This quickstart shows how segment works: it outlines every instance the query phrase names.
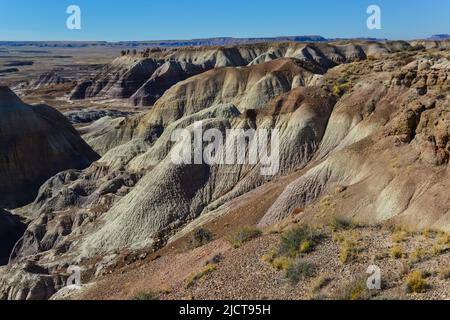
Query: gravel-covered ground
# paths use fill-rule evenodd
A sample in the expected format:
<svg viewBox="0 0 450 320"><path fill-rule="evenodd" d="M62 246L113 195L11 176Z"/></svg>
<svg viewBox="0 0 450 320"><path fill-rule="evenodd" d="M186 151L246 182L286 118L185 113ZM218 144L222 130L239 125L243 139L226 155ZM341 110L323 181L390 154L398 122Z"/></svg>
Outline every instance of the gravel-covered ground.
<svg viewBox="0 0 450 320"><path fill-rule="evenodd" d="M223 300L234 299L348 299L348 293L356 290L357 283L364 283L370 275L365 273L370 265L377 265L381 270L382 290L364 290L353 297L363 299L450 299L450 280L448 276L450 268L450 247L448 235L433 232L413 233L392 230L382 227L353 227L348 230L332 231L328 228L315 231L322 236L310 253L297 255L299 259L308 263L311 267L312 273L295 284L287 280L284 271L278 270L262 258L278 247L283 233L268 232L236 249L225 239L220 239L199 248L181 253L168 254L141 265L116 272L85 292L80 298L121 299L134 299L147 293L159 299L219 299ZM426 288L423 293L410 293L407 288L408 275L417 270L423 272ZM353 260L343 264L340 258L345 243L352 243L352 248L357 252ZM392 249L396 245L402 256L394 259ZM214 266L205 273L207 263ZM211 263L215 255L219 257L215 263ZM197 275L197 280L191 281Z"/></svg>

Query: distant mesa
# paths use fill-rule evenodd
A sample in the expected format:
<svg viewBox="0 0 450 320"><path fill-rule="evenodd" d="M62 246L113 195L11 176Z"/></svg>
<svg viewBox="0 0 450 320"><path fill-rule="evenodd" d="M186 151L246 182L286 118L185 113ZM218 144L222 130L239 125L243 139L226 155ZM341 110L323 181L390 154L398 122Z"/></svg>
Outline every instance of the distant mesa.
<svg viewBox="0 0 450 320"><path fill-rule="evenodd" d="M450 39L450 35L448 34L437 34L432 36L431 37L427 39L429 40L433 40L437 41L442 40L448 40Z"/></svg>
<svg viewBox="0 0 450 320"><path fill-rule="evenodd" d="M381 42L390 40L368 37L340 38L328 38L318 35L304 35L300 36L257 37L242 38L226 37L218 37L199 39L173 40L124 41L113 42L103 41L12 41L0 41L0 47L30 47L51 49L52 48L93 48L104 47L109 48L158 47L169 48L174 47L209 46L227 46L262 43L281 42L308 42L312 43L329 42L344 40L358 40L377 41ZM425 39L417 39L420 40L446 40L450 38L449 34L437 34ZM21 50L21 52L36 53L42 53L45 51Z"/></svg>
<svg viewBox="0 0 450 320"><path fill-rule="evenodd" d="M117 47L121 48L138 47L174 47L197 46L221 46L245 44L252 44L262 42L325 42L329 40L319 35L312 35L310 36L291 36L269 37L246 38L221 37L200 39L178 40L130 41L111 42L103 41L95 41L89 42L81 41L77 42L61 41L48 42L32 41L0 41L0 46L21 47L55 48L76 48L99 47Z"/></svg>
<svg viewBox="0 0 450 320"><path fill-rule="evenodd" d="M11 73L19 72L19 69L15 68L7 68L3 69L0 69L0 74L4 74Z"/></svg>
<svg viewBox="0 0 450 320"><path fill-rule="evenodd" d="M26 66L30 66L34 64L34 62L32 61L11 61L4 63L4 66L7 67L11 67Z"/></svg>

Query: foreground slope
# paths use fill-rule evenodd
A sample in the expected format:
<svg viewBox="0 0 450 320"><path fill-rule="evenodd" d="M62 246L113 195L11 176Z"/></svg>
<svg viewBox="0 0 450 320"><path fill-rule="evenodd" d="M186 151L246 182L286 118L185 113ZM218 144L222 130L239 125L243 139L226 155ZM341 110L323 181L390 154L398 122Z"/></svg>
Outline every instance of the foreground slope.
<svg viewBox="0 0 450 320"><path fill-rule="evenodd" d="M337 216L351 218L363 224L389 223L418 229L431 228L449 231L449 157L450 151L449 84L450 64L445 47L428 49L404 42L325 45L260 45L246 48L192 49L154 53L163 57L170 56L194 62L212 58L209 70L181 81L168 88L149 110L140 114L113 120L102 119L91 127L91 145L104 156L85 170L72 170L58 174L44 184L30 209L36 217L30 224L14 255L15 264L6 269L0 286L7 298L14 298L23 286L32 287L45 280L51 287L46 293L58 290L59 277L67 264L75 263L84 266L91 281L108 270L120 270L120 266L153 252L175 245L197 228L205 225L214 230L217 237L226 237L245 224L267 229L297 213L298 222L322 224ZM271 177L261 175L261 163L249 165L181 165L173 163L170 155L176 145L170 138L175 129L193 130L197 121L203 121L204 128L214 128L224 132L228 129L278 130L280 134L279 172ZM116 96L117 87L126 90L118 95L126 98L139 86L129 73L131 86L122 87L129 82L97 81L99 95ZM239 51L238 67L217 63L217 54ZM111 65L114 70L131 70L117 66L133 58L125 55ZM43 268L22 268L26 262ZM31 277L37 282L24 284ZM98 79L106 77L103 70Z"/></svg>

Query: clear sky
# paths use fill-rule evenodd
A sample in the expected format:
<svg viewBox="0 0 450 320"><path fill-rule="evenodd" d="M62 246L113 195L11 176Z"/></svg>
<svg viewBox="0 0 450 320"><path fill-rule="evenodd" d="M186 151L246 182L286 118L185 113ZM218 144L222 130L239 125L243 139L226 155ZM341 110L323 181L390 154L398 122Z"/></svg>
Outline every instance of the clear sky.
<svg viewBox="0 0 450 320"><path fill-rule="evenodd" d="M263 37L287 35L321 35L327 37L373 37L395 39L405 39L422 38L439 33L450 33L450 0L444 0L126 0L0 0L0 40L105 40L109 41L134 40L189 39L223 36L240 37ZM382 12L382 30L369 30L366 26L367 15L366 10L370 4L380 5ZM82 30L67 30L66 25L67 15L66 10L71 3L81 7L82 19Z"/></svg>

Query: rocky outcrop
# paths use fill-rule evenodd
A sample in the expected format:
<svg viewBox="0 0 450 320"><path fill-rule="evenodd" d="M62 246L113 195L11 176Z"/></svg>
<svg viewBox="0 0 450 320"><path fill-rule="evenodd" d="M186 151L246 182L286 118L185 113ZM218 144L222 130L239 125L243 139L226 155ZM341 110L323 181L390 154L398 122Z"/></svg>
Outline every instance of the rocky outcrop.
<svg viewBox="0 0 450 320"><path fill-rule="evenodd" d="M52 275L50 270L40 266L36 263L26 261L12 266L0 268L0 300L47 300L55 293L64 286L64 277L56 275Z"/></svg>
<svg viewBox="0 0 450 320"><path fill-rule="evenodd" d="M33 201L40 186L49 178L61 171L72 168L82 169L88 166L98 158L97 154L83 141L64 116L51 107L44 105L31 106L24 103L7 87L1 86L0 92L0 207L11 208L22 206Z"/></svg>

